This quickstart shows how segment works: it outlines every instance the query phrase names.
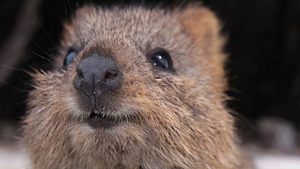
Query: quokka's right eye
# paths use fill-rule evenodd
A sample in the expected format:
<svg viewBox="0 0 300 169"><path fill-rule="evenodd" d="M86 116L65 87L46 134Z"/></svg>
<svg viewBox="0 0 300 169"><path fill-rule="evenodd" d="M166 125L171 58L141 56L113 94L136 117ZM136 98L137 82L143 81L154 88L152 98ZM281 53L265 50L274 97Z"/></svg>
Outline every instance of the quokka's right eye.
<svg viewBox="0 0 300 169"><path fill-rule="evenodd" d="M71 64L73 63L78 54L78 51L74 48L70 48L67 52L65 58L63 62L63 67L66 68Z"/></svg>

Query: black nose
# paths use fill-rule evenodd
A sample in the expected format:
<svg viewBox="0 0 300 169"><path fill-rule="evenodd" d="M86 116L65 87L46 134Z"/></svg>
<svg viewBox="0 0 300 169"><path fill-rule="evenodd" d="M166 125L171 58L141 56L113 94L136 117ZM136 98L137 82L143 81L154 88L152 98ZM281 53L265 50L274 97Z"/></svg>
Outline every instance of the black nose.
<svg viewBox="0 0 300 169"><path fill-rule="evenodd" d="M104 92L109 91L113 91L117 89L120 85L121 83L121 75L116 63L111 57L102 56L95 54L81 60L77 66L76 70L77 72L77 76L74 81L74 87L78 90L82 92L87 95L95 94L96 95L100 95Z"/></svg>

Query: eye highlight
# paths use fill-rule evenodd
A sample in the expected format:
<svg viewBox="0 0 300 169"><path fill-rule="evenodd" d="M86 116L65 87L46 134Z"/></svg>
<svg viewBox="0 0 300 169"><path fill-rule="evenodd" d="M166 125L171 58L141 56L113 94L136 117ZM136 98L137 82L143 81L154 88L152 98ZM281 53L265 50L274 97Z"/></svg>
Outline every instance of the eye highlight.
<svg viewBox="0 0 300 169"><path fill-rule="evenodd" d="M173 67L173 64L172 59L170 55L165 49L161 48L154 48L148 55L148 57L151 62L153 66L167 71L175 71Z"/></svg>
<svg viewBox="0 0 300 169"><path fill-rule="evenodd" d="M74 48L70 48L67 52L65 58L63 62L63 67L66 68L71 64L73 63L78 53L78 51Z"/></svg>

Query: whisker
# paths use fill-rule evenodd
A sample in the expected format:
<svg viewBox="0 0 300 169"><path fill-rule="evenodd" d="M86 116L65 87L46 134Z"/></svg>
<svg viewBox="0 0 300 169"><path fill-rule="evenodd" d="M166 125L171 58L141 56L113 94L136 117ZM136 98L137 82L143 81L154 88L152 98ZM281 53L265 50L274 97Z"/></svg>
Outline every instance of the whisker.
<svg viewBox="0 0 300 169"><path fill-rule="evenodd" d="M52 46L53 44L54 49L56 47L56 43L54 41L51 37L50 35L45 28L41 23L40 21L37 21L37 23L40 28L45 35L46 35L47 39L49 39L51 44Z"/></svg>
<svg viewBox="0 0 300 169"><path fill-rule="evenodd" d="M46 60L47 61L51 62L54 61L49 58L47 58L43 56L42 55L37 53L38 52L32 51L33 54L41 58Z"/></svg>
<svg viewBox="0 0 300 169"><path fill-rule="evenodd" d="M2 68L7 68L5 69L17 72L24 72L24 70L20 69L16 68L18 67L13 67L12 65L8 65L0 63L0 64Z"/></svg>

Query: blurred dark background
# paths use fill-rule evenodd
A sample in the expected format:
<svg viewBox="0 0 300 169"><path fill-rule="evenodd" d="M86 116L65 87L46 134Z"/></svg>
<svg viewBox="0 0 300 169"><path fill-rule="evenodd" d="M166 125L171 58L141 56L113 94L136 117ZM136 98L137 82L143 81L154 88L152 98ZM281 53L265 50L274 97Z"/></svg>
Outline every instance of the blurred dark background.
<svg viewBox="0 0 300 169"><path fill-rule="evenodd" d="M300 0L203 0L202 2L214 11L221 19L224 27L223 31L228 40L225 50L230 54L226 67L229 76L230 88L228 93L233 99L227 103L233 110L241 126L245 126L251 130L255 130L255 122L262 117L269 116L279 117L287 120L296 126L300 128ZM76 8L89 1L79 0L1 0L0 5L0 61L1 71L7 72L3 76L0 71L0 124L9 122L18 124L25 111L27 94L30 90L31 79L24 71L34 68L47 70L51 68L50 62L58 46L63 21L69 18ZM189 3L189 0L149 1L143 0L144 5L149 7L156 6L164 7L181 6ZM118 4L132 5L139 4L139 1L108 1L97 2L101 5ZM14 36L20 37L22 42L18 43L12 40ZM18 59L14 61L8 61L12 55L18 55ZM30 7L35 13L26 15ZM23 37L18 34L20 31L28 35ZM38 4L34 9L34 4Z"/></svg>

